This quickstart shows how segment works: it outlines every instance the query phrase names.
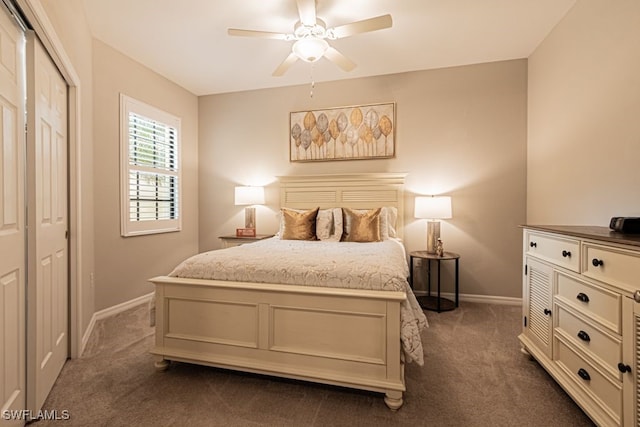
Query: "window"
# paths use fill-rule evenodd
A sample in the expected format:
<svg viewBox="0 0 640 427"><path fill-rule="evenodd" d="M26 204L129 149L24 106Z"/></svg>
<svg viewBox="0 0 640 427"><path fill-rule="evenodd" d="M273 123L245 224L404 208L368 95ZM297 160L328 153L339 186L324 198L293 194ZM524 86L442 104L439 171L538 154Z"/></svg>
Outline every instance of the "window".
<svg viewBox="0 0 640 427"><path fill-rule="evenodd" d="M180 119L121 93L120 101L121 115L121 134L120 138L121 160L121 235L128 236L176 231L181 230L180 193Z"/></svg>

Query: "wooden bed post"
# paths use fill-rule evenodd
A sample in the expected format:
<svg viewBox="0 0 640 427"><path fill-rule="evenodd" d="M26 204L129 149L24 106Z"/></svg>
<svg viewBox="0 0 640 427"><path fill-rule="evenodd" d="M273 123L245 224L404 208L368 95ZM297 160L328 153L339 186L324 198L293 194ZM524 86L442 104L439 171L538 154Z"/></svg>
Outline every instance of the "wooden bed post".
<svg viewBox="0 0 640 427"><path fill-rule="evenodd" d="M155 361L154 365L157 371L160 372L166 371L169 367L170 363L170 361L166 360L163 356L159 355L154 356Z"/></svg>
<svg viewBox="0 0 640 427"><path fill-rule="evenodd" d="M385 404L393 411L397 411L403 404L403 392L393 390L395 391L387 391L385 395L384 400Z"/></svg>

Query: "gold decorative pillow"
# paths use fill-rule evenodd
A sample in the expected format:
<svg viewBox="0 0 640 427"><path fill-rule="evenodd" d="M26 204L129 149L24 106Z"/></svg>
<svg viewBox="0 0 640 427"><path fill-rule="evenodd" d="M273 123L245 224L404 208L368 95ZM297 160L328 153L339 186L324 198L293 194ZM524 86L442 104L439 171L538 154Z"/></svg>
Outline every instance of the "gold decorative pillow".
<svg viewBox="0 0 640 427"><path fill-rule="evenodd" d="M349 224L348 231L346 228L343 237L343 241L352 242L378 242L383 240L380 232L381 208L373 210L361 211L355 210L348 208L343 208L344 223Z"/></svg>
<svg viewBox="0 0 640 427"><path fill-rule="evenodd" d="M281 237L284 240L316 240L316 218L319 208L311 210L299 212L294 210L284 208L281 210L284 225Z"/></svg>

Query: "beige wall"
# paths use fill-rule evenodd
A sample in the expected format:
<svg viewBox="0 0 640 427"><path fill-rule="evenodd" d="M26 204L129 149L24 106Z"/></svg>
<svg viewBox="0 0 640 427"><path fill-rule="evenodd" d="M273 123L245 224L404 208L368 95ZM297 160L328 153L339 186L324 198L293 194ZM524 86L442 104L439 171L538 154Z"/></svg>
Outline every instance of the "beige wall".
<svg viewBox="0 0 640 427"><path fill-rule="evenodd" d="M640 2L636 0L619 0L606 2L597 0L580 0L530 57L529 61L527 222L531 224L570 224L607 226L611 216L640 216L640 71Z"/></svg>
<svg viewBox="0 0 640 427"><path fill-rule="evenodd" d="M198 246L198 183L197 164L198 148L197 139L198 102L196 96L101 42L95 39L93 45L94 152L95 234L96 310L107 308L153 291L153 286L146 281L156 275L166 274L183 259L197 252ZM119 96L120 92L182 118L182 231L178 232L123 238L120 234L119 157Z"/></svg>
<svg viewBox="0 0 640 427"><path fill-rule="evenodd" d="M318 84L310 100L308 86L252 91L198 98L91 37L79 1L41 1L82 81L82 219L83 322L86 326L92 313L152 291L145 279L166 272L181 259L197 251L197 238L201 251L219 247L218 235L230 233L243 223L242 208L233 206L233 186L240 184L268 184L267 205L258 209L259 232L273 232L276 227L276 211L279 202L275 176L291 174L384 171L408 171L405 238L408 251L423 248L425 223L412 219L413 194L443 193L453 196L454 218L442 224L446 249L461 253L462 293L520 297L520 235L517 226L526 219L528 223L607 224L611 215L640 215L640 176L637 172L637 160L640 156L640 56L633 54L640 44L640 4L635 0L608 2L585 0L578 3L528 60L512 61ZM183 232L124 239L119 235L118 168L118 95L120 91L183 117L184 225ZM389 160L290 164L286 147L289 111L388 101L397 102L397 158ZM96 272L95 301L88 274Z"/></svg>
<svg viewBox="0 0 640 427"><path fill-rule="evenodd" d="M146 280L154 275L167 273L177 262L198 250L197 239L201 250L220 247L217 236L230 233L243 223L242 208L233 206L233 186L240 184L268 184L267 205L258 209L259 232L274 232L279 201L275 176L310 173L393 171L408 172L405 239L408 251L424 248L425 224L412 218L414 194L442 193L453 196L454 218L443 223L442 232L446 249L461 253L461 292L468 294L520 297L520 237L517 225L524 222L525 210L527 66L525 60L504 62L318 84L311 100L308 86L252 91L198 98L98 41L91 43L80 0L66 2L42 1L77 68L85 87L83 94L83 161L95 169L83 177L83 214L85 275L95 271L95 295L90 289L85 293L87 322L92 313L153 291ZM118 97L119 91L183 117L184 229L180 233L124 238L119 236L118 159ZM397 158L388 160L290 164L286 147L289 111L389 101L397 102ZM82 277L84 287L90 288L89 277Z"/></svg>
<svg viewBox="0 0 640 427"><path fill-rule="evenodd" d="M199 173L200 251L221 247L217 236L230 233L244 224L243 207L233 205L233 190L236 185L268 185L266 205L258 208L257 225L259 233L275 232L279 197L275 177L281 175L350 172L407 172L406 191L405 243L409 251L423 249L426 243L426 223L413 218L413 195L418 194L447 194L453 197L453 219L443 222L442 233L445 249L461 253L461 292L465 294L513 297L521 297L521 249L519 224L525 221L527 68L526 59L317 84L311 100L308 85L207 96L199 98ZM290 163L287 149L289 112L294 111L390 101L397 102L397 158L388 160Z"/></svg>
<svg viewBox="0 0 640 427"><path fill-rule="evenodd" d="M81 107L81 142L79 163L80 167L78 178L80 185L80 203L81 215L79 221L81 240L81 264L82 277L78 277L78 285L81 289L81 299L82 312L78 313L84 331L87 327L95 310L94 297L94 289L91 284L90 275L94 271L93 194L93 137L92 114L93 105L92 84L92 37L85 18L83 2L79 0L60 1L54 0L45 0L41 2L57 35L64 46L65 51L72 63L75 71L80 79Z"/></svg>

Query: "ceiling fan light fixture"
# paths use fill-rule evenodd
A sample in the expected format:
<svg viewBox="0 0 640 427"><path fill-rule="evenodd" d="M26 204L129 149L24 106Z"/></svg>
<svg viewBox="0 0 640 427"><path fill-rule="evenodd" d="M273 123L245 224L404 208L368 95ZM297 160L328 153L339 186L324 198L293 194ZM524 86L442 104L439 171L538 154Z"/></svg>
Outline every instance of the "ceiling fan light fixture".
<svg viewBox="0 0 640 427"><path fill-rule="evenodd" d="M343 71L348 72L355 68L356 64L342 54L334 47L329 45L328 41L349 37L357 34L370 32L392 27L393 22L390 14L383 15L349 23L334 27L327 27L325 22L317 17L316 0L295 0L300 20L294 24L294 31L290 33L281 33L266 31L230 28L226 31L231 36L256 37L289 41L294 42L291 48L291 52L271 74L275 77L282 76L298 59L312 63L323 57L339 66Z"/></svg>
<svg viewBox="0 0 640 427"><path fill-rule="evenodd" d="M329 45L324 39L313 37L309 37L298 40L294 43L292 50L299 58L307 62L314 62L320 59L328 49Z"/></svg>

